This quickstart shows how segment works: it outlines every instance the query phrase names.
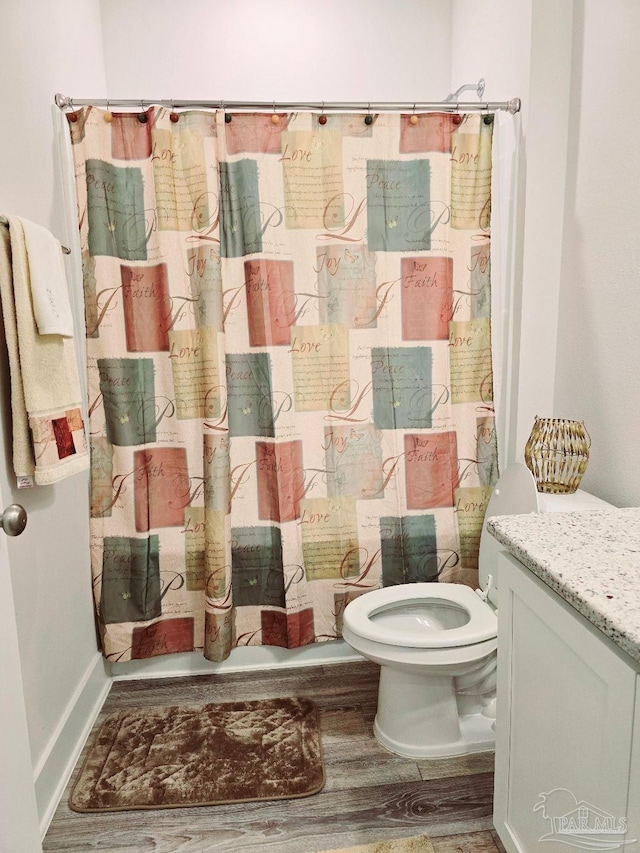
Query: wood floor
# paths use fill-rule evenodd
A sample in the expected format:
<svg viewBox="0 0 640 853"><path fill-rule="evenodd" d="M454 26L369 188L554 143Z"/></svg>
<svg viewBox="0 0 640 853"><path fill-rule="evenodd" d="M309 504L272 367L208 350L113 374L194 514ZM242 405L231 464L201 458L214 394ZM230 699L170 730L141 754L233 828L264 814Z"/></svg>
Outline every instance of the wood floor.
<svg viewBox="0 0 640 853"><path fill-rule="evenodd" d="M57 810L43 844L44 851L124 853L139 851L158 853L246 853L259 850L263 853L309 853L422 834L430 835L436 853L495 853L504 849L492 829L493 753L482 753L462 758L416 761L392 755L379 745L372 734L379 668L368 661L276 671L268 673L246 673L114 683L97 724L112 711L144 705L219 702L299 695L313 699L320 709L326 783L321 793L300 799L194 808L88 814L73 813L67 806L68 788Z"/></svg>

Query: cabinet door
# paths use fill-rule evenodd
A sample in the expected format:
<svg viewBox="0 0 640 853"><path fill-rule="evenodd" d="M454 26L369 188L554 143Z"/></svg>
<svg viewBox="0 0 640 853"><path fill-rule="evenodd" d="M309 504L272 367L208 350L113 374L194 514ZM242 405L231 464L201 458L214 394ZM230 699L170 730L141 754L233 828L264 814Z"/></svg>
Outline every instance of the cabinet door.
<svg viewBox="0 0 640 853"><path fill-rule="evenodd" d="M628 823L628 836L637 840L636 845L628 844L628 850L640 850L640 676L636 677L636 702L635 706L637 710L635 717L634 732L631 753L629 788L627 811Z"/></svg>
<svg viewBox="0 0 640 853"><path fill-rule="evenodd" d="M507 851L567 851L567 845L585 848L609 839L617 841L640 839L639 828L630 826L627 836L618 834L626 822L636 674L632 661L567 603L509 555L500 554L497 735L494 822Z"/></svg>

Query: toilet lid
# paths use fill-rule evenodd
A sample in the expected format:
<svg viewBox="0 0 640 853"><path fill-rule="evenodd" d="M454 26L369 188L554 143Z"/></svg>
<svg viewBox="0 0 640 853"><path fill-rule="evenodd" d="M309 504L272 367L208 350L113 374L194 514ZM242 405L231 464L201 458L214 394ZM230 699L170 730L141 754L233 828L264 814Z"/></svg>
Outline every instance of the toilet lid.
<svg viewBox="0 0 640 853"><path fill-rule="evenodd" d="M348 604L344 614L344 624L351 632L378 643L416 648L451 648L479 643L497 637L497 618L495 612L467 585L435 582L403 584L379 589L362 595ZM438 626L438 612L446 616L449 610L453 627ZM428 617L432 609L436 617L433 621ZM467 619L463 625L458 623Z"/></svg>

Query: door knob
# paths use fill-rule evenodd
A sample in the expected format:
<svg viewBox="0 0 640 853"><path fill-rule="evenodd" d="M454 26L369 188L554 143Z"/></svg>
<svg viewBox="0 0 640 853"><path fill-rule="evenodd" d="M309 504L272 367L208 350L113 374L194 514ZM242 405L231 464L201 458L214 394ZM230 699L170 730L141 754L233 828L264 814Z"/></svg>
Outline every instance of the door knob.
<svg viewBox="0 0 640 853"><path fill-rule="evenodd" d="M27 512L20 504L12 504L6 508L0 517L0 525L6 534L10 536L17 536L21 534L25 528L27 523Z"/></svg>

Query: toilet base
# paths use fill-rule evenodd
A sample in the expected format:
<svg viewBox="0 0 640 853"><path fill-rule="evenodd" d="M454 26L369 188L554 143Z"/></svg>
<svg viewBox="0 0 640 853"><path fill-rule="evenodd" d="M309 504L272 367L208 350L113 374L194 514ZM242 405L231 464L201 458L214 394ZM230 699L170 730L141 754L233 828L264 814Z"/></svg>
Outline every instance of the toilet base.
<svg viewBox="0 0 640 853"><path fill-rule="evenodd" d="M495 721L486 717L482 713L459 717L460 738L455 742L443 744L411 744L390 738L385 732L381 731L376 720L374 724L374 733L377 740L383 747L394 754L409 758L443 758L476 752L493 750L495 745Z"/></svg>
<svg viewBox="0 0 640 853"><path fill-rule="evenodd" d="M459 714L453 680L451 676L436 676L388 666L381 666L377 712L374 725L374 733L379 743L388 750L401 756L413 758L445 757L492 749L495 741L495 720L483 713Z"/></svg>

